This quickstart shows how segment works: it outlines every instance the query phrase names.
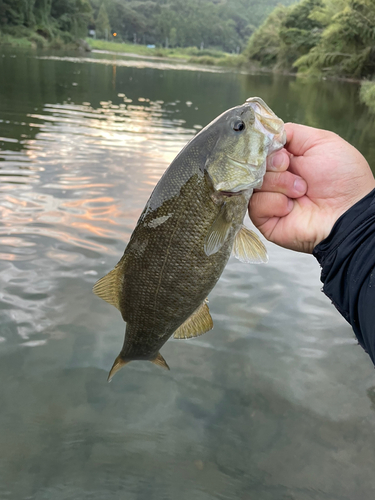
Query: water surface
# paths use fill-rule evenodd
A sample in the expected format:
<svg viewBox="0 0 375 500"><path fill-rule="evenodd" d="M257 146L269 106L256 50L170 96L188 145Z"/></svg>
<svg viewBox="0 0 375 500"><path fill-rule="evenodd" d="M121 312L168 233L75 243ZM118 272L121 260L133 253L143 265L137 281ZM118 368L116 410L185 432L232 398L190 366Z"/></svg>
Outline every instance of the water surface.
<svg viewBox="0 0 375 500"><path fill-rule="evenodd" d="M106 376L123 343L124 324L117 311L90 292L95 281L112 269L122 254L150 192L175 155L194 134L218 114L251 96L260 95L282 119L334 130L355 145L375 166L374 121L358 100L358 85L341 82L298 81L289 77L244 74L145 61L95 53L81 58L74 54L40 54L11 51L0 55L0 402L0 498L23 500L104 499L149 500L228 500L348 500L373 498L375 451L375 378L371 361L356 343L350 328L320 291L319 268L313 257L288 251L267 243L270 259L267 265L245 265L232 259L209 299L215 329L196 340L167 342L162 352L172 370L168 373L149 363L133 362L117 375L109 385Z"/></svg>

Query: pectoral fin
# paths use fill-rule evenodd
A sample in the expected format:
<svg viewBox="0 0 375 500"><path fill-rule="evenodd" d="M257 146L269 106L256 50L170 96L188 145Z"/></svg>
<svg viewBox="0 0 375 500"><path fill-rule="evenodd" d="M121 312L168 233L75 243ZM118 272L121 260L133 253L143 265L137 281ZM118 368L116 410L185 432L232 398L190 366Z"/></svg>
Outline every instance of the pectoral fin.
<svg viewBox="0 0 375 500"><path fill-rule="evenodd" d="M231 226L231 221L226 219L226 207L224 203L218 216L212 225L205 239L204 248L206 255L209 256L216 253L222 247L228 236Z"/></svg>
<svg viewBox="0 0 375 500"><path fill-rule="evenodd" d="M206 300L176 331L174 334L174 339L186 339L199 336L207 332L213 328L213 322L209 310Z"/></svg>
<svg viewBox="0 0 375 500"><path fill-rule="evenodd" d="M247 263L253 263L268 262L268 257L266 249L264 245L256 234L252 231L248 229L244 226L242 227L235 237L233 249L233 255L237 258L242 262Z"/></svg>
<svg viewBox="0 0 375 500"><path fill-rule="evenodd" d="M159 352L157 356L154 360L151 360L151 362L165 369L170 370L169 366L168 365L163 357Z"/></svg>
<svg viewBox="0 0 375 500"><path fill-rule="evenodd" d="M114 306L120 310L120 296L122 281L122 267L119 262L115 268L102 278L97 281L93 288L93 292L99 297Z"/></svg>

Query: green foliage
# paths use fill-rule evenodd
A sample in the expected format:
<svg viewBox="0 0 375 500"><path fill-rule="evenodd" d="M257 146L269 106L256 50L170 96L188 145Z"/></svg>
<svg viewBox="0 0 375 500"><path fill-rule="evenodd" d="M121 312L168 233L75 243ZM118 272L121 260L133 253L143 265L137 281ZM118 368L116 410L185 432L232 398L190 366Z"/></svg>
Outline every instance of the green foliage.
<svg viewBox="0 0 375 500"><path fill-rule="evenodd" d="M219 57L215 57L206 55L198 56L193 56L187 60L188 62L196 64L209 65L222 66L236 68L240 68L246 65L246 58L242 55L232 55L226 54Z"/></svg>
<svg viewBox="0 0 375 500"><path fill-rule="evenodd" d="M62 31L71 33L76 37L82 37L86 35L87 31L87 26L90 20L92 11L91 6L88 0L53 0L51 8L51 17L57 21L57 27Z"/></svg>
<svg viewBox="0 0 375 500"><path fill-rule="evenodd" d="M320 37L321 25L318 21L309 18L310 14L314 9L322 4L322 0L305 0L287 8L281 6L274 10L258 30L251 36L246 53L249 59L259 61L262 66L280 69L292 70L294 61L308 52L311 48L315 46Z"/></svg>
<svg viewBox="0 0 375 500"><path fill-rule="evenodd" d="M89 0L0 0L0 29L6 33L10 33L14 27L26 27L31 29L33 33L28 32L26 35L34 45L41 47L46 45L45 40L51 40L55 37L65 38L61 33L70 33L74 38L85 36L87 32L87 27L92 15L92 11Z"/></svg>
<svg viewBox="0 0 375 500"><path fill-rule="evenodd" d="M287 9L279 5L268 17L264 22L254 33L251 37L247 48L245 54L250 60L259 62L262 66L269 67L277 65L281 42L280 31L287 14Z"/></svg>
<svg viewBox="0 0 375 500"><path fill-rule="evenodd" d="M202 56L200 57L194 56L190 58L189 58L188 62L195 64L210 65L216 65L218 61L218 59L211 56Z"/></svg>
<svg viewBox="0 0 375 500"><path fill-rule="evenodd" d="M361 78L375 75L375 0L302 0L301 2L271 15L253 35L250 39L246 54L250 60L257 60L264 66L270 66L275 69L297 70L302 73L316 75L323 74Z"/></svg>
<svg viewBox="0 0 375 500"><path fill-rule="evenodd" d="M8 45L14 47L29 48L33 48L34 46L32 42L26 38L24 37L17 37L13 35L0 33L0 45Z"/></svg>
<svg viewBox="0 0 375 500"><path fill-rule="evenodd" d="M371 0L347 0L340 5L342 10L333 17L332 21L325 29L318 44L310 52L306 57L295 62L295 66L301 71L310 73L319 71L328 74L361 78L375 75L375 3Z"/></svg>
<svg viewBox="0 0 375 500"><path fill-rule="evenodd" d="M204 47L216 47L229 52L236 52L241 50L246 46L248 38L256 27L277 4L280 0L230 0L226 1L212 0L104 0L111 28L125 41L169 47L185 47L189 46ZM94 13L94 18L98 18L101 0L90 0ZM104 38L102 30L96 26L99 38ZM297 0L282 0L282 3L289 4Z"/></svg>
<svg viewBox="0 0 375 500"><path fill-rule="evenodd" d="M361 83L360 92L360 99L363 103L367 105L370 111L375 114L375 81L365 81Z"/></svg>
<svg viewBox="0 0 375 500"><path fill-rule="evenodd" d="M111 27L109 21L108 14L105 5L104 1L100 7L96 21L96 33L98 38L103 38L108 39L111 33Z"/></svg>
<svg viewBox="0 0 375 500"><path fill-rule="evenodd" d="M103 50L108 50L125 53L130 52L146 56L159 57L169 57L175 59L181 59L190 63L220 66L224 66L238 68L245 66L247 61L243 55L238 55L228 54L222 51L218 51L209 49L205 49L201 50L195 47L179 48L171 48L167 49L163 48L150 49L143 45L138 45L122 43L115 43L107 41L87 38L87 41L92 48Z"/></svg>
<svg viewBox="0 0 375 500"><path fill-rule="evenodd" d="M69 33L74 37L86 36L88 28L96 29L97 38L108 39L110 31L118 33L116 39L141 44L154 44L160 47L183 47L194 46L198 48L219 48L228 52L238 53L246 46L249 37L280 0L206 0L0 0L0 29L5 30L12 26L28 26L49 42L58 37L57 46L64 37L63 33ZM289 5L297 0L281 0L283 4Z"/></svg>
<svg viewBox="0 0 375 500"><path fill-rule="evenodd" d="M29 26L33 24L35 20L34 16L33 11L35 0L0 0L0 25L4 25L8 24L13 25L22 25Z"/></svg>
<svg viewBox="0 0 375 500"><path fill-rule="evenodd" d="M32 32L28 38L28 40L31 42L38 48L44 48L47 46L47 42L45 38L37 33L35 31L33 34Z"/></svg>
<svg viewBox="0 0 375 500"><path fill-rule="evenodd" d="M296 28L305 31L310 31L316 28L321 28L321 23L314 19L314 16L311 17L312 12L316 9L322 8L323 4L323 0L304 0L299 3L289 8L287 15L283 24L286 29L291 28Z"/></svg>

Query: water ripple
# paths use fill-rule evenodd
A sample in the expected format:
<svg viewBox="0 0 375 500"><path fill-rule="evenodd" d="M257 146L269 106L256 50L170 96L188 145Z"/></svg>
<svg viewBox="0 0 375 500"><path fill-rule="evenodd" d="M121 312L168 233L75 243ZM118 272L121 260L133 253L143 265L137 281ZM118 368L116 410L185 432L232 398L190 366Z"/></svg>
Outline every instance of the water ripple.
<svg viewBox="0 0 375 500"><path fill-rule="evenodd" d="M0 231L1 259L0 278L4 285L4 300L1 308L7 311L16 327L17 336L28 346L43 345L43 339L33 339L34 335L46 330L46 315L51 308L58 310L57 296L60 279L83 277L91 283L99 261L107 257L113 261L122 251L153 185L157 182L170 161L182 146L195 132L184 128L182 121L173 117L173 113L162 107L161 103L143 100L140 104L130 104L124 94L123 104L115 105L110 101L101 101L100 107L94 108L88 103L46 104L42 112L28 114L29 126L39 129L36 136L22 141L7 141L21 148L16 151L4 149L0 155ZM30 264L37 272L30 274ZM38 312L32 311L38 303Z"/></svg>

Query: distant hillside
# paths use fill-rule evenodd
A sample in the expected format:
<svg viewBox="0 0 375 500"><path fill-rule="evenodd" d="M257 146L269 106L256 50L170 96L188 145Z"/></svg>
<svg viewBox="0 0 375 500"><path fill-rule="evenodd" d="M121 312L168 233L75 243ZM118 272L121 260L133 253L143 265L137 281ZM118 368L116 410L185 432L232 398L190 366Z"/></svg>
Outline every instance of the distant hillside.
<svg viewBox="0 0 375 500"><path fill-rule="evenodd" d="M125 41L135 41L139 43L173 47L185 47L190 46L218 48L228 51L237 51L245 47L248 39L254 31L264 20L277 4L289 5L296 2L293 0L248 0L89 0L93 10L94 25L100 38L106 38L108 34L115 32L119 38Z"/></svg>
<svg viewBox="0 0 375 500"><path fill-rule="evenodd" d="M43 40L49 41L58 38L65 42L87 35L88 29L95 30L97 38L112 40L127 41L160 46L179 47L195 46L205 48L216 48L235 53L245 47L250 36L272 11L277 4L290 5L296 0L73 0L0 0L0 44L2 35L7 34L15 36L28 36L39 45L43 45Z"/></svg>

